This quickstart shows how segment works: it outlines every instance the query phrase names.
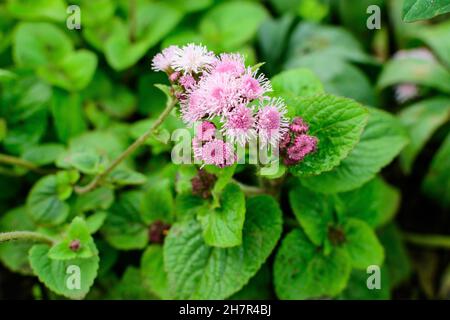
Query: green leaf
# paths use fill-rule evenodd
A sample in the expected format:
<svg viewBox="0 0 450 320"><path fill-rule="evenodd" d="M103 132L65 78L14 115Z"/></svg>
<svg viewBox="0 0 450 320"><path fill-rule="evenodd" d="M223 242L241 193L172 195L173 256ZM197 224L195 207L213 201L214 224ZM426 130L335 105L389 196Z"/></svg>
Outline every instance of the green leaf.
<svg viewBox="0 0 450 320"><path fill-rule="evenodd" d="M288 100L289 113L292 117L299 116L303 118L310 126L309 134L317 137L319 141L317 147L317 151L309 155L300 163L290 168L291 172L295 175L300 176L305 176L316 175L330 170L336 166L345 158L358 142L363 129L367 123L368 113L365 108L352 100L328 95L321 95L317 96Z"/></svg>
<svg viewBox="0 0 450 320"><path fill-rule="evenodd" d="M195 177L197 175L198 171L196 167L195 166L191 166L183 165L177 170L177 175L175 183L175 189L178 195L179 194L191 194L192 192L192 186L191 179Z"/></svg>
<svg viewBox="0 0 450 320"><path fill-rule="evenodd" d="M261 268L254 277L252 277L248 283L238 292L229 298L231 300L266 300L273 299L272 278L271 270L266 262Z"/></svg>
<svg viewBox="0 0 450 320"><path fill-rule="evenodd" d="M108 24L108 22L114 14L116 9L117 4L116 1L110 0L98 0L94 1L86 0L73 0L69 3L78 5L81 9L82 23L82 30L86 27L103 24Z"/></svg>
<svg viewBox="0 0 450 320"><path fill-rule="evenodd" d="M32 162L35 164L40 166L54 163L59 156L64 152L64 146L60 144L52 143L47 143L45 144L37 145L29 148L23 153L21 157L25 160Z"/></svg>
<svg viewBox="0 0 450 320"><path fill-rule="evenodd" d="M34 23L22 22L18 26L15 32L14 44L13 51L14 59L17 65L24 67L36 68L37 67L51 64L61 60L72 52L73 46L69 38L65 33L55 26L49 23L39 22Z"/></svg>
<svg viewBox="0 0 450 320"><path fill-rule="evenodd" d="M274 281L276 294L281 299L302 299L328 297L333 297L340 293L346 286L350 275L351 269L350 260L347 253L340 249L334 249L329 255L325 255L314 245L309 241L304 233L299 229L294 229L283 240L275 258L274 269Z"/></svg>
<svg viewBox="0 0 450 320"><path fill-rule="evenodd" d="M106 218L108 214L106 211L98 211L86 217L86 223L89 233L92 234L96 233L101 227L106 219Z"/></svg>
<svg viewBox="0 0 450 320"><path fill-rule="evenodd" d="M201 19L199 27L201 33L204 38L206 43L210 49L218 51L227 51L237 49L253 38L262 22L265 20L268 15L264 7L259 4L254 2L238 1L223 3L216 6L206 13Z"/></svg>
<svg viewBox="0 0 450 320"><path fill-rule="evenodd" d="M141 259L141 272L144 283L149 289L152 292L162 299L168 299L169 297L168 290L167 275L164 269L163 252L163 247L158 245L149 245L145 251Z"/></svg>
<svg viewBox="0 0 450 320"><path fill-rule="evenodd" d="M0 260L4 266L11 270L11 271L26 275L33 274L28 260L28 252L33 245L33 243L22 241L12 241L0 244ZM26 212L25 207L17 207L3 214L0 219L0 232L6 232L16 230L28 230L30 231L35 230L35 226Z"/></svg>
<svg viewBox="0 0 450 320"><path fill-rule="evenodd" d="M389 276L387 271L384 265L380 270L380 277L381 289L369 289L367 285L367 280L370 275L364 270L353 270L347 287L344 291L339 297L340 299L349 300L388 300L391 298L390 289Z"/></svg>
<svg viewBox="0 0 450 320"><path fill-rule="evenodd" d="M377 238L374 232L368 224L361 220L357 219L349 219L343 224L343 229L345 236L345 242L342 247L348 252L352 267L359 269L366 270L369 265L376 265L381 266L384 259L384 250L381 244Z"/></svg>
<svg viewBox="0 0 450 320"><path fill-rule="evenodd" d="M304 22L299 24L293 31L289 42L287 54L287 64L290 65L293 61L302 59L308 56L312 56L319 53L325 56L331 56L339 60L364 63L374 63L374 59L369 55L365 53L360 43L347 31L341 27L322 25L308 22Z"/></svg>
<svg viewBox="0 0 450 320"><path fill-rule="evenodd" d="M441 204L444 208L450 207L450 160L449 162L450 154L450 134L448 134L445 140L434 157L425 179L423 180L422 189L426 194Z"/></svg>
<svg viewBox="0 0 450 320"><path fill-rule="evenodd" d="M115 184L120 186L133 185L140 185L144 184L147 180L146 176L136 171L129 169L120 168L115 170L110 174L108 178Z"/></svg>
<svg viewBox="0 0 450 320"><path fill-rule="evenodd" d="M448 54L450 51L450 40L447 36L450 31L450 21L446 21L438 24L430 25L421 28L413 34L415 36L424 42L433 49L434 53L446 64L449 69L450 65L450 55Z"/></svg>
<svg viewBox="0 0 450 320"><path fill-rule="evenodd" d="M143 197L142 193L138 191L131 191L121 195L118 201L115 202L109 210L107 210L108 214L105 222L101 229L102 234L112 247L121 250L144 249L148 241L148 232L147 227L141 219L141 205Z"/></svg>
<svg viewBox="0 0 450 320"><path fill-rule="evenodd" d="M441 14L445 13L450 12L450 3L446 0L404 0L403 7L402 17L405 22L411 22L419 20L429 19Z"/></svg>
<svg viewBox="0 0 450 320"><path fill-rule="evenodd" d="M380 177L376 177L362 186L363 187L345 193L341 193L337 195L341 203L341 207L338 207L338 211L342 216L356 218L364 221L372 227L376 228L389 222L393 217L397 211L400 205L400 192L395 188L388 184L382 179Z"/></svg>
<svg viewBox="0 0 450 320"><path fill-rule="evenodd" d="M301 18L307 21L319 22L325 18L329 14L330 8L330 3L326 0L304 0L300 2L298 9L298 13Z"/></svg>
<svg viewBox="0 0 450 320"><path fill-rule="evenodd" d="M385 264L388 270L390 282L392 288L396 287L405 281L411 276L412 268L406 247L403 242L400 232L396 226L391 223L379 231L379 238L385 250Z"/></svg>
<svg viewBox="0 0 450 320"><path fill-rule="evenodd" d="M73 189L73 185L79 180L80 176L79 172L75 170L66 171L62 170L57 172L56 175L57 193L60 200L66 200L71 196Z"/></svg>
<svg viewBox="0 0 450 320"><path fill-rule="evenodd" d="M184 13L188 13L198 11L205 9L213 4L213 0L199 0L193 1L177 0L173 0L169 2L171 6L184 12Z"/></svg>
<svg viewBox="0 0 450 320"><path fill-rule="evenodd" d="M125 271L119 283L113 287L113 289L108 298L114 300L146 300L155 299L156 297L151 294L146 287L142 285L143 281L143 278L139 269L130 265Z"/></svg>
<svg viewBox="0 0 450 320"><path fill-rule="evenodd" d="M101 156L102 160L105 158L111 160L117 157L127 148L128 138L124 131L115 132L112 128L109 130L90 131L72 138L69 142L69 150L74 152L83 151L89 151ZM128 160L123 160L126 165Z"/></svg>
<svg viewBox="0 0 450 320"><path fill-rule="evenodd" d="M69 205L65 202L60 200L57 190L57 183L55 175L49 175L38 180L31 190L27 198L26 204L27 212L35 223L39 225L53 226L58 225L64 222L68 216L69 212Z"/></svg>
<svg viewBox="0 0 450 320"><path fill-rule="evenodd" d="M0 83L5 83L13 80L17 78L17 75L14 73L8 70L0 69Z"/></svg>
<svg viewBox="0 0 450 320"><path fill-rule="evenodd" d="M37 144L41 139L45 132L47 128L47 110L40 110L32 115L9 127L5 138L4 139L3 144L6 150L14 154L20 154L29 148Z"/></svg>
<svg viewBox="0 0 450 320"><path fill-rule="evenodd" d="M37 73L44 80L51 84L69 91L78 91L85 88L92 79L97 66L97 56L93 53L87 50L80 50L66 55L63 59L54 64L38 68Z"/></svg>
<svg viewBox="0 0 450 320"><path fill-rule="evenodd" d="M195 196L191 194L178 194L175 199L175 215L178 221L182 221L193 218L200 210L205 210L201 207L207 205L206 201L199 196Z"/></svg>
<svg viewBox="0 0 450 320"><path fill-rule="evenodd" d="M284 15L277 19L267 18L261 25L258 32L258 43L261 50L261 60L266 62L264 69L268 70L268 74L276 74L281 66L283 56L285 52L287 40L294 18L292 15Z"/></svg>
<svg viewBox="0 0 450 320"><path fill-rule="evenodd" d="M115 20L110 28L112 28L112 33L105 43L105 53L109 64L116 70L120 71L128 68L136 63L139 59L143 57L146 52L166 35L171 30L175 27L182 17L180 12L169 5L161 3L146 3L139 6L136 15L136 41L130 41L129 31L130 29L129 25L119 20Z"/></svg>
<svg viewBox="0 0 450 320"><path fill-rule="evenodd" d="M211 165L205 167L207 171L217 176L217 179L212 190L212 195L214 199L213 206L219 205L220 200L223 192L226 186L230 183L235 172L237 167L237 165L228 166L224 168L219 168Z"/></svg>
<svg viewBox="0 0 450 320"><path fill-rule="evenodd" d="M66 260L90 258L94 256L98 255L98 251L96 247L93 239L90 234L89 229L86 223L83 219L79 217L75 217L68 228L67 233L64 237L62 241L58 243L51 248L48 253L48 258L56 260ZM70 247L73 241L79 241L79 249L73 251Z"/></svg>
<svg viewBox="0 0 450 320"><path fill-rule="evenodd" d="M238 246L242 244L242 240L245 215L245 197L239 186L232 184L228 184L221 193L220 208L211 209L206 207L199 213L198 218L202 226L204 240L207 245L222 248Z"/></svg>
<svg viewBox="0 0 450 320"><path fill-rule="evenodd" d="M89 291L97 275L99 264L99 259L97 255L86 259L58 260L53 260L48 257L49 247L46 245L34 245L30 251L29 257L31 266L34 272L38 277L40 281L46 285L51 290L57 294L73 299L82 299ZM79 268L80 282L80 289L74 288L67 284L72 284L72 280L76 275L76 273L72 271L71 266L75 266Z"/></svg>
<svg viewBox="0 0 450 320"><path fill-rule="evenodd" d="M99 155L94 152L90 150L78 150L76 151L69 151L62 154L58 158L56 163L58 167L65 168L74 168L78 170L83 173L92 175L100 172L101 164L101 159Z"/></svg>
<svg viewBox="0 0 450 320"><path fill-rule="evenodd" d="M258 270L273 250L281 234L281 212L276 202L268 196L251 197L247 202L247 211L243 234L243 244L237 247L225 248L210 247L205 244L202 236L200 225L194 220L178 223L172 226L165 240L164 249L164 258L165 266L168 276L170 297L177 299L225 299L241 289Z"/></svg>
<svg viewBox="0 0 450 320"><path fill-rule="evenodd" d="M369 108L370 115L368 123L363 132L360 141L347 157L336 167L332 170L313 177L304 177L301 181L303 185L315 191L327 193L345 192L359 187L371 179L384 167L391 162L407 143L408 139L406 131L398 120L388 113L374 108Z"/></svg>
<svg viewBox="0 0 450 320"><path fill-rule="evenodd" d="M173 196L171 185L169 179L152 179L149 187L145 190L142 203L142 220L149 224L157 220L161 220L167 222L171 222L173 218L174 205L174 201Z"/></svg>
<svg viewBox="0 0 450 320"><path fill-rule="evenodd" d="M314 72L320 80L325 88L325 92L339 96L351 98L363 104L376 106L378 103L376 94L368 77L359 69L350 63L329 52L324 51L320 51L313 54L309 54L305 56L287 61L284 67L285 69L298 68L307 68Z"/></svg>
<svg viewBox="0 0 450 320"><path fill-rule="evenodd" d="M302 97L325 93L323 87L320 81L315 74L311 71L307 69L303 68L299 68L282 72L277 75L271 79L272 86L274 91L274 96L293 97Z"/></svg>
<svg viewBox="0 0 450 320"><path fill-rule="evenodd" d="M329 226L333 223L334 215L334 202L333 197L310 191L308 189L297 186L289 192L289 198L290 204L295 215L305 233L314 244L318 246L322 245L327 236Z"/></svg>
<svg viewBox="0 0 450 320"><path fill-rule="evenodd" d="M450 99L446 97L437 97L422 101L421 101L402 110L399 115L400 121L404 124L408 131L410 136L410 142L405 148L400 155L400 164L404 172L410 174L415 160L417 156L436 130L450 119Z"/></svg>
<svg viewBox="0 0 450 320"><path fill-rule="evenodd" d="M90 192L78 195L77 196L74 206L75 212L85 212L99 209L104 210L108 209L114 201L114 192L111 188L105 187L101 187L90 191Z"/></svg>
<svg viewBox="0 0 450 320"><path fill-rule="evenodd" d="M66 10L67 6L63 0L36 0L32 1L24 0L11 0L7 2L7 9L10 14L16 18L23 20L52 20L60 22L65 21L66 17Z"/></svg>
<svg viewBox="0 0 450 320"><path fill-rule="evenodd" d="M416 58L403 58L399 59L393 59L386 63L380 76L377 84L380 89L399 84L415 84L433 88L441 91L444 93L450 93L450 72L436 61L432 61Z"/></svg>
<svg viewBox="0 0 450 320"><path fill-rule="evenodd" d="M64 142L68 142L69 139L76 136L85 131L86 131L87 127L82 106L82 100L80 95L73 93L67 93L61 90L55 90L53 94L52 105L52 114L57 134L60 141Z"/></svg>

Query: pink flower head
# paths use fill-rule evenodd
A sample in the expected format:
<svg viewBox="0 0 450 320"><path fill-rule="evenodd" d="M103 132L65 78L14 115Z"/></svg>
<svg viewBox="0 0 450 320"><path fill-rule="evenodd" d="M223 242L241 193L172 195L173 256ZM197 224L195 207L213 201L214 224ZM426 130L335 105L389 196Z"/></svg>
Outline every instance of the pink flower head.
<svg viewBox="0 0 450 320"><path fill-rule="evenodd" d="M257 116L258 121L257 125L260 141L262 145L269 143L276 147L278 142L284 135L288 129L288 121L285 115L287 111L284 101L280 98L273 98L269 100L262 103Z"/></svg>
<svg viewBox="0 0 450 320"><path fill-rule="evenodd" d="M192 43L177 50L175 55L173 59L173 69L186 73L199 73L210 66L215 60L214 54L212 52L208 51L206 47L201 45L196 45Z"/></svg>
<svg viewBox="0 0 450 320"><path fill-rule="evenodd" d="M287 148L291 141L291 136L290 132L286 132L283 136L280 141L280 149L284 149Z"/></svg>
<svg viewBox="0 0 450 320"><path fill-rule="evenodd" d="M210 141L215 137L216 127L212 122L207 121L203 121L197 126L196 130L196 137L202 141Z"/></svg>
<svg viewBox="0 0 450 320"><path fill-rule="evenodd" d="M241 104L234 109L227 115L225 124L224 124L223 128L227 137L232 141L236 141L240 144L244 146L246 142L256 135L255 124L255 119L253 114L253 110L247 107L243 104Z"/></svg>
<svg viewBox="0 0 450 320"><path fill-rule="evenodd" d="M317 138L306 134L301 134L295 138L294 143L291 147L288 148L287 153L289 159L295 162L298 162L304 159L305 156L310 153L315 151L317 146Z"/></svg>
<svg viewBox="0 0 450 320"><path fill-rule="evenodd" d="M191 124L201 119L205 115L201 106L201 97L197 91L192 91L187 97L187 98L180 101L182 117L183 121L188 124Z"/></svg>
<svg viewBox="0 0 450 320"><path fill-rule="evenodd" d="M166 72L170 70L172 66L173 61L176 54L179 49L177 46L171 46L167 48L166 48L160 53L159 53L153 58L152 63L152 69L155 71L162 71Z"/></svg>
<svg viewBox="0 0 450 320"><path fill-rule="evenodd" d="M221 140L215 139L208 142L203 146L202 151L202 159L205 164L215 165L219 167L229 166L236 162L236 155L234 154L232 146L228 143Z"/></svg>
<svg viewBox="0 0 450 320"><path fill-rule="evenodd" d="M196 81L194 77L193 77L189 74L185 74L180 78L179 82L186 90L190 90L193 89L196 84Z"/></svg>
<svg viewBox="0 0 450 320"><path fill-rule="evenodd" d="M250 68L248 68L246 73L241 77L242 85L242 96L250 101L256 99L260 98L266 93L272 91L272 89L269 81L263 74L257 75L257 71L252 73Z"/></svg>
<svg viewBox="0 0 450 320"><path fill-rule="evenodd" d="M169 79L172 83L173 82L177 81L180 76L180 72L174 72L169 75Z"/></svg>
<svg viewBox="0 0 450 320"><path fill-rule="evenodd" d="M240 103L240 84L238 79L228 73L211 73L203 76L199 82L196 92L198 92L201 101L200 103L204 113L208 115L208 117L213 117L217 115L224 115Z"/></svg>
<svg viewBox="0 0 450 320"><path fill-rule="evenodd" d="M213 64L211 73L217 72L220 73L229 73L235 76L241 76L245 71L244 57L240 54L236 53L230 54L221 54L217 60Z"/></svg>
<svg viewBox="0 0 450 320"><path fill-rule="evenodd" d="M305 133L309 130L309 126L304 122L302 118L298 117L294 118L289 128L290 128L291 131L295 133Z"/></svg>

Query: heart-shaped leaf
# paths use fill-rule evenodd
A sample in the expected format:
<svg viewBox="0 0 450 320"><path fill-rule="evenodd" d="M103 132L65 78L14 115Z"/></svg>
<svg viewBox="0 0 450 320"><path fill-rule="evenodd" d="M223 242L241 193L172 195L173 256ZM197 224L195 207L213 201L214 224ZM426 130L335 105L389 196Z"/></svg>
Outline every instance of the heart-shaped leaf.
<svg viewBox="0 0 450 320"><path fill-rule="evenodd" d="M164 248L164 262L168 276L170 297L177 299L224 299L241 289L258 270L273 250L281 234L281 212L276 202L268 196L258 196L248 199L247 204L247 211L243 234L243 245L230 248L223 248L211 247L205 244L201 231L201 227L197 221L193 220L173 225L165 241Z"/></svg>

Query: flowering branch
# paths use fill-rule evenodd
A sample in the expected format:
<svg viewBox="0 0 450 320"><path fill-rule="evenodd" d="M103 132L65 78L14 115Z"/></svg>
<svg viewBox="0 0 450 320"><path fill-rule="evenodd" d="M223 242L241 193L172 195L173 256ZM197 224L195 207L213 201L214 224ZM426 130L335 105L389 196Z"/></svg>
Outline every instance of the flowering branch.
<svg viewBox="0 0 450 320"><path fill-rule="evenodd" d="M105 177L109 175L120 163L142 145L145 143L145 142L156 130L164 121L170 113L177 103L177 99L173 98L172 99L168 99L168 101L165 109L149 129L137 139L120 155L106 168L106 170L99 174L88 184L84 186L75 186L75 192L79 194L83 194L93 190L99 186Z"/></svg>
<svg viewBox="0 0 450 320"><path fill-rule="evenodd" d="M47 243L51 245L54 243L54 240L50 237L46 235L36 232L28 231L12 231L14 232L10 232L0 233L0 243L9 241L18 240L25 240L39 242L43 242Z"/></svg>
<svg viewBox="0 0 450 320"><path fill-rule="evenodd" d="M47 174L52 172L54 171L50 170L43 169L37 166L33 163L23 159L9 155L4 154L0 154L0 163L4 163L4 164L20 166L34 172L41 174Z"/></svg>
<svg viewBox="0 0 450 320"><path fill-rule="evenodd" d="M449 236L437 235L425 235L409 233L404 233L403 236L404 240L413 244L429 247L435 247L447 249L450 249L450 238Z"/></svg>

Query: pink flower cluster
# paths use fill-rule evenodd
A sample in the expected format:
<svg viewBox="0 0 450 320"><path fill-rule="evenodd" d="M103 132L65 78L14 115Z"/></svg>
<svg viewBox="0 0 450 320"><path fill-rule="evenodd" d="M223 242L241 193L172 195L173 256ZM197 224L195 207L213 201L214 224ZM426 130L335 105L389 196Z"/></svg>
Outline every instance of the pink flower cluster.
<svg viewBox="0 0 450 320"><path fill-rule="evenodd" d="M302 161L305 157L307 155L315 151L316 150L318 141L316 137L308 135L309 128L302 118L296 117L298 118L294 118L289 128L289 132L284 135L280 143L280 151L284 158L284 163L287 165L294 165Z"/></svg>
<svg viewBox="0 0 450 320"><path fill-rule="evenodd" d="M286 116L287 111L284 101L280 98L269 98L266 94L272 90L270 82L265 76L252 68L245 65L244 57L237 53L215 55L204 46L191 44L182 47L172 46L165 49L154 57L152 64L153 70L166 72L172 84L178 89L177 96L180 102L180 109L183 121L190 125L200 122L200 129L193 140L194 156L207 164L213 164L219 166L229 165L235 162L234 143L245 146L248 141L259 138L260 147L270 145L277 147L281 139L288 132L289 122ZM224 141L215 135L215 130L219 130L229 142Z"/></svg>

